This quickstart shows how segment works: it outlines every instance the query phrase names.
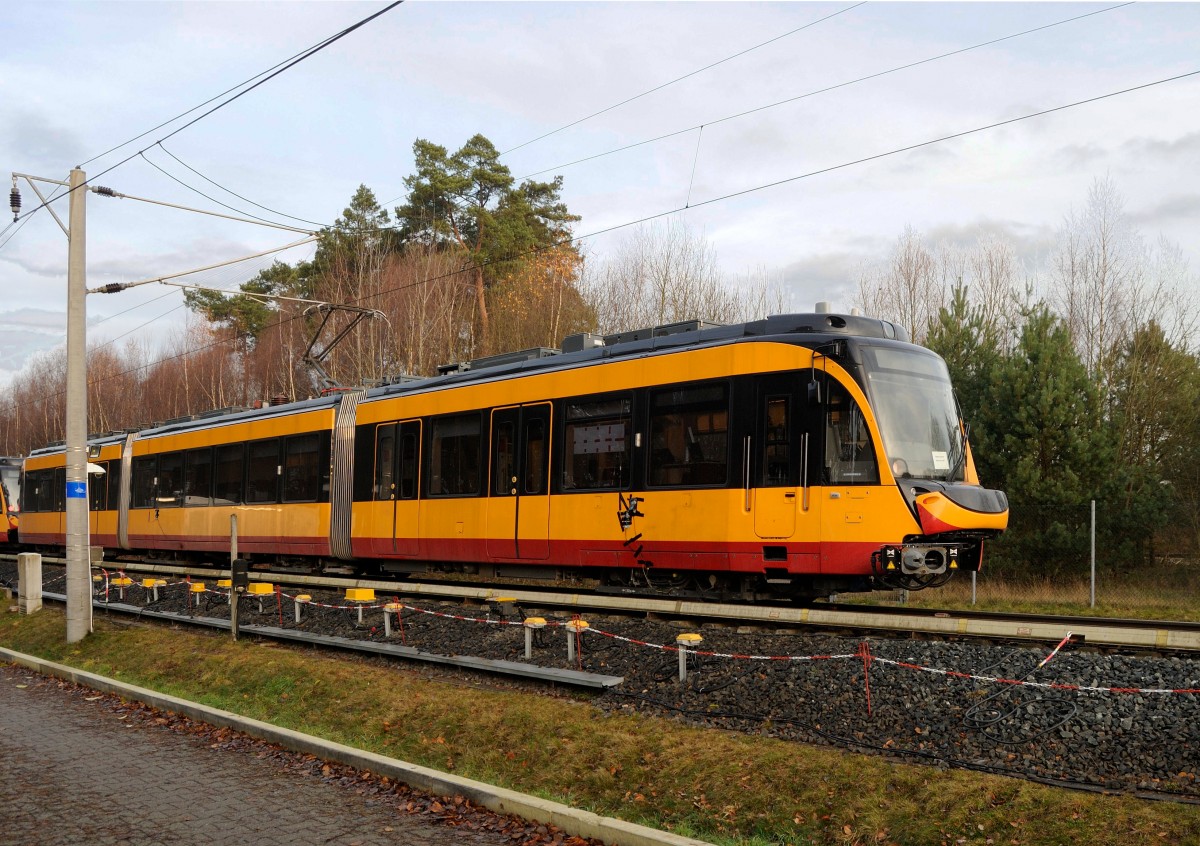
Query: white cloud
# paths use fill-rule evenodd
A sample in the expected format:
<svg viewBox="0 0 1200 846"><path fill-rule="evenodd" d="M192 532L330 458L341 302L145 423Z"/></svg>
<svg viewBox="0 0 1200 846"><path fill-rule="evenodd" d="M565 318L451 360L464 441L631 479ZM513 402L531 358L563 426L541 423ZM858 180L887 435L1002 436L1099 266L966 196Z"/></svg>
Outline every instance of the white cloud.
<svg viewBox="0 0 1200 846"><path fill-rule="evenodd" d="M715 125L717 118L1089 11L1091 5L1017 3L867 4L504 156L516 176L705 122L698 161L695 132L563 170L564 197L586 233L677 208L686 201L694 163L693 203L1035 111L1193 70L1200 25L1195 4L1137 4ZM454 149L479 131L503 150L841 8L826 3L406 3L165 143L168 148L210 178L266 206L331 223L361 182L384 201L402 193L414 139L424 137ZM886 252L908 223L932 237L965 242L987 231L1013 240L1020 254L1035 262L1069 207L1084 201L1093 178L1110 173L1136 225L1179 242L1193 266L1200 265L1200 245L1194 240L1197 200L1187 183L1200 156L1199 80L1180 81L689 210L687 221L708 234L729 277L760 266L796 287L795 305L844 296L858 263ZM5 5L6 49L0 56L0 161L9 169L62 178L71 166L239 82L379 8L352 3L46 3L16 0ZM288 234L162 208L88 197L88 276L91 286L177 271L284 243ZM42 213L0 251L0 284L25 307L53 313L63 307L66 254L62 232ZM96 335L134 332L148 341L176 334L184 316L157 285L107 298L88 298ZM212 205L135 158L99 180L121 192L191 206ZM254 214L256 210L204 183L155 149L146 155L190 183ZM92 177L157 136L86 165ZM258 268L231 270L217 284L237 284ZM619 233L589 245L602 254Z"/></svg>

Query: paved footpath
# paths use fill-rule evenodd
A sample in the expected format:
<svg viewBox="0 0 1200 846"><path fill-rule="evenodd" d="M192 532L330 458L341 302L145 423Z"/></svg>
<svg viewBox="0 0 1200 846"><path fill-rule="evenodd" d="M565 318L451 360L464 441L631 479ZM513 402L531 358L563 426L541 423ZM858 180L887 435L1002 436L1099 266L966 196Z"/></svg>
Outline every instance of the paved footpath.
<svg viewBox="0 0 1200 846"><path fill-rule="evenodd" d="M144 720L123 719L110 698L21 668L0 664L0 842L8 846L152 846L244 846L303 846L307 844L445 846L499 846L513 843L505 833L449 827L424 814L407 815L394 810L398 798L364 794L339 782L280 765L278 758L261 754L261 746L248 753Z"/></svg>

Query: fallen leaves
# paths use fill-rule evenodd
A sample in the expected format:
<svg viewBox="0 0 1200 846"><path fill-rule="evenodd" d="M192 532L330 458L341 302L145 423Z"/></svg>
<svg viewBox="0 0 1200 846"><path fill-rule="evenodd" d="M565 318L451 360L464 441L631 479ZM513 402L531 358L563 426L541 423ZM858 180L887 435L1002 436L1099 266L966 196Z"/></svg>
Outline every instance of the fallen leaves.
<svg viewBox="0 0 1200 846"><path fill-rule="evenodd" d="M494 812L475 805L462 796L438 797L418 791L389 777L320 759L308 753L295 753L228 728L220 728L186 717L71 683L60 683L60 687L75 693L83 700L109 712L127 729L167 730L189 735L202 742L208 749L247 753L271 761L283 771L319 778L329 784L387 804L398 814L427 816L437 824L466 830L497 833L522 846L603 846L602 841L569 835L559 827ZM434 744L447 744L443 735L425 741ZM646 802L646 797L639 793L634 801ZM29 685L18 683L17 688L26 689Z"/></svg>

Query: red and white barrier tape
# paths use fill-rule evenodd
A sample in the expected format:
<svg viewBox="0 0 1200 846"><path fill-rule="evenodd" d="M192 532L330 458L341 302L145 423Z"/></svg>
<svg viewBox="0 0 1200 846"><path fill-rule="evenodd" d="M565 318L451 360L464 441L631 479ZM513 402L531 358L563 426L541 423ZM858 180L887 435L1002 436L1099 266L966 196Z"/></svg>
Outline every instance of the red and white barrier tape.
<svg viewBox="0 0 1200 846"><path fill-rule="evenodd" d="M677 653L681 651L701 657L732 660L800 663L839 660L863 661L865 666L877 662L903 669L949 678L993 684L1062 691L1109 694L1180 695L1200 695L1200 688L1151 688L1081 685L1059 682L1040 682L1027 679L1012 679L968 673L885 658L859 650L853 653L801 655L761 655L690 649L678 645L658 644L592 628L586 628L579 631L645 648ZM524 621L450 614L403 603L403 608L429 616L465 622L507 626L524 626ZM313 607L334 610L381 610L394 603L390 600L373 604L335 605L311 601L303 603ZM1068 632L1035 669L1040 670L1053 660L1070 641L1073 632ZM230 596L227 591L205 589L205 593L212 593L224 598ZM563 627L562 623L547 620L546 627ZM296 596L280 593L283 597L295 602ZM170 587L191 583L184 581L166 585ZM141 587L140 583L135 582L129 587Z"/></svg>

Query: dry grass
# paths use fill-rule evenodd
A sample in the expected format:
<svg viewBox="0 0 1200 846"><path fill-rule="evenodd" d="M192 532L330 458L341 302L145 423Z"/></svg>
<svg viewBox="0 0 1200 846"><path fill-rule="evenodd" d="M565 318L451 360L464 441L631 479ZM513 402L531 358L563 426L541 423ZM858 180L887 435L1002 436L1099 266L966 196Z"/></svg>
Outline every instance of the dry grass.
<svg viewBox="0 0 1200 846"><path fill-rule="evenodd" d="M1200 842L1200 807L1058 790L1011 779L888 762L880 758L721 731L695 729L673 721L634 715L605 715L582 696L554 698L433 680L409 667L345 659L316 651L244 641L234 644L228 636L97 620L97 632L72 648L63 643L64 621L56 608L31 617L0 616L0 643L15 649L406 760L722 844L1131 844L1180 844Z"/></svg>
<svg viewBox="0 0 1200 846"><path fill-rule="evenodd" d="M976 601L972 606L969 574L959 574L942 588L908 593L907 604L915 607L954 610L966 610L1185 621L1200 621L1200 582L1170 574L1149 573L1142 576L1101 577L1098 581L1096 606L1090 607L1090 585L1087 579L1016 578L984 573L977 578ZM843 595L839 601L873 604L895 604L898 593L889 591L863 595Z"/></svg>

